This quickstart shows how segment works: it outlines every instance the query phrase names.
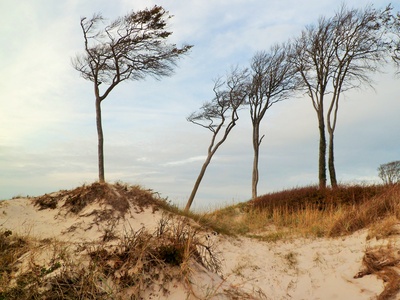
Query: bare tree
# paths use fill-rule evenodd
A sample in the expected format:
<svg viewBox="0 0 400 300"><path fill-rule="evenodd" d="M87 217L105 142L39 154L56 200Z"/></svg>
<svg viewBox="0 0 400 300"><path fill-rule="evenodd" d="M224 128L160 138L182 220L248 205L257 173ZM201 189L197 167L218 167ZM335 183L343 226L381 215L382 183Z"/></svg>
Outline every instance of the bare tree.
<svg viewBox="0 0 400 300"><path fill-rule="evenodd" d="M329 139L329 148L328 163L332 187L337 187L336 174L334 164L334 133L337 122L337 116L340 96L342 92L352 88L357 88L363 85L371 85L372 82L368 75L377 72L381 64L384 63L387 55L388 45L385 40L386 30L386 24L390 11L389 7L381 11L373 9L370 6L363 10L352 9L348 10L343 7L333 18L335 29L335 56L334 75L332 79L333 92L330 103L327 116Z"/></svg>
<svg viewBox="0 0 400 300"><path fill-rule="evenodd" d="M320 18L316 26L308 26L303 32L300 38L295 41L296 53L293 60L302 79L304 88L311 99L314 108L317 114L320 134L319 157L319 182L320 188L326 188L326 146L325 123L328 127L329 141L328 165L332 187L337 187L337 182L334 161L334 132L336 128L340 96L346 91L366 85L373 86L369 74L379 71L379 66L384 62L389 45L385 42L386 26L391 10L391 6L379 11L370 6L363 9L348 9L343 5L333 18ZM327 101L327 113L325 117L324 102Z"/></svg>
<svg viewBox="0 0 400 300"><path fill-rule="evenodd" d="M394 161L384 164L380 165L378 169L378 174L385 184L389 184L390 185L400 182L400 161Z"/></svg>
<svg viewBox="0 0 400 300"><path fill-rule="evenodd" d="M98 156L99 182L105 182L104 169L103 133L101 115L101 103L119 83L128 80L140 80L149 75L158 79L162 77L171 75L178 59L193 46L186 45L179 49L175 44L167 44L166 39L173 33L165 30L168 20L172 17L160 5L152 8L130 13L111 22L103 27L105 20L101 14L95 14L91 19L82 18L80 23L84 39L84 53L77 55L72 60L73 67L79 72L83 78L92 82L94 87L97 131L98 135Z"/></svg>
<svg viewBox="0 0 400 300"><path fill-rule="evenodd" d="M265 115L266 111L275 103L282 101L288 98L290 94L296 88L295 71L288 59L289 45L276 45L271 48L269 52L264 51L256 53L252 58L251 69L251 84L250 93L248 99L253 130L252 139L254 153L252 177L252 198L257 198L257 187L259 179L259 172L258 168L259 156L259 149L264 135L260 136L260 124Z"/></svg>
<svg viewBox="0 0 400 300"><path fill-rule="evenodd" d="M187 119L188 121L205 128L211 131L212 135L211 141L207 151L207 156L195 183L185 208L186 213L190 209L196 194L207 168L210 163L213 156L221 145L225 142L229 134L239 119L238 111L240 107L245 101L248 95L248 74L247 70L240 70L236 68L227 76L225 82L220 78L216 80L213 89L214 93L214 97L211 101L204 104L199 111L191 114Z"/></svg>
<svg viewBox="0 0 400 300"><path fill-rule="evenodd" d="M333 63L334 54L331 48L332 39L331 34L332 34L331 25L325 18L320 18L317 26L313 25L308 26L302 33L300 38L296 39L294 43L295 50L291 60L299 73L305 90L308 95L311 99L313 107L317 114L319 130L319 184L320 188L326 188L326 140L325 129L324 106L324 98L327 91L328 84L332 71L330 67Z"/></svg>

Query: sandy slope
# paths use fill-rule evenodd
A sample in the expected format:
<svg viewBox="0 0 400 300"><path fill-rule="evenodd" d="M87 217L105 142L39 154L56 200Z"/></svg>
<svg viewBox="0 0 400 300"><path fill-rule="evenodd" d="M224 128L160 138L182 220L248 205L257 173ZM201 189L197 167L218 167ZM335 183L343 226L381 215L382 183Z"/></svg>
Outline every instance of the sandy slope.
<svg viewBox="0 0 400 300"><path fill-rule="evenodd" d="M267 243L254 241L254 239L242 238L236 240L221 237L221 248L224 258L224 274L230 274L228 279L231 283L242 286L243 290L256 292L261 291L269 299L371 299L383 290L383 283L374 276L368 276L358 279L353 278L360 269L362 259L366 245L366 233L360 232L342 239L319 239L315 240L299 239L288 242Z"/></svg>
<svg viewBox="0 0 400 300"><path fill-rule="evenodd" d="M67 209L50 209L40 210L36 205L35 207L30 199L21 198L0 202L0 228L6 228L21 234L29 234L30 236L44 238L58 238L67 241L74 241L74 242L98 240L100 236L104 234L104 229L111 225L110 221L115 221L116 230L121 232L126 228L131 228L139 229L144 226L151 231L157 226L157 222L161 217L161 211L153 212L150 208L146 209L141 212L131 211L123 220L111 219L98 222L94 213L102 208L98 203L92 204L84 208L80 213L76 215L69 213ZM63 203L58 206L62 207Z"/></svg>
<svg viewBox="0 0 400 300"><path fill-rule="evenodd" d="M240 299L244 297L251 299L374 299L383 289L383 282L372 274L359 279L352 278L361 268L361 263L366 247L382 243L375 240L367 242L365 230L344 238L328 239L298 239L282 242L264 242L244 237L236 238L204 232L205 238L213 240L222 263L222 270L218 275L207 270L199 265L192 265L192 276L193 290L200 298L219 299ZM21 198L0 202L0 230L6 229L36 237L45 238L53 237L70 242L95 241L100 239L111 222L116 231L122 232L128 228L138 229L144 226L151 231L156 227L162 215L161 210L155 211L148 207L140 211L133 209L122 219L99 220L94 212L105 207L98 204L91 204L76 215L70 213L60 205L58 209L40 209L32 204L32 199ZM155 294L152 298L185 299L187 295L187 287L183 284L171 284L169 297Z"/></svg>

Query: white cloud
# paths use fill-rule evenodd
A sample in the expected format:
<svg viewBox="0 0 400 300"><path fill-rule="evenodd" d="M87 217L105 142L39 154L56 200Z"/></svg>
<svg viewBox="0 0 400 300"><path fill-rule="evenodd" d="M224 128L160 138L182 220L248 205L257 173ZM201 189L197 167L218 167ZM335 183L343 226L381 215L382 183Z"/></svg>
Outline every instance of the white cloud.
<svg viewBox="0 0 400 300"><path fill-rule="evenodd" d="M182 160L168 162L164 164L161 165L163 166L173 166L182 165L195 162L198 161L204 161L206 158L206 156L194 156L196 157L191 157L186 159L182 159Z"/></svg>

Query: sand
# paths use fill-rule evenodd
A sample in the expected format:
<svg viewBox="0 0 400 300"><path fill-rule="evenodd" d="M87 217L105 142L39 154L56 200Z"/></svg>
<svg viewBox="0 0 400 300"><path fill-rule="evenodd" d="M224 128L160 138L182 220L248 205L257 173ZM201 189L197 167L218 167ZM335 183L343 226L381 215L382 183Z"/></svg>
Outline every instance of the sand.
<svg viewBox="0 0 400 300"><path fill-rule="evenodd" d="M388 241L372 239L367 241L367 230L359 231L349 236L338 238L321 238L307 239L303 238L274 242L267 242L245 237L229 237L204 230L204 238L212 240L221 262L221 270L218 275L197 264L193 264L191 278L193 291L199 298L210 299L316 299L374 299L384 290L384 283L374 275L368 275L357 279L353 278L362 268L362 261L366 248L384 244ZM6 230L38 238L54 238L71 243L92 242L100 239L106 227L110 225L110 219L103 221L96 220L93 212L103 208L98 204L89 205L76 215L69 213L63 208L42 210L32 204L32 199L20 198L0 202L0 230ZM162 210L155 211L146 207L143 211L133 210L124 218L114 222L114 228L121 233L128 228L137 230L143 227L153 231L162 217ZM186 299L188 294L187 284L178 283L170 286L169 295L155 294L151 299ZM195 299L192 295L189 299Z"/></svg>

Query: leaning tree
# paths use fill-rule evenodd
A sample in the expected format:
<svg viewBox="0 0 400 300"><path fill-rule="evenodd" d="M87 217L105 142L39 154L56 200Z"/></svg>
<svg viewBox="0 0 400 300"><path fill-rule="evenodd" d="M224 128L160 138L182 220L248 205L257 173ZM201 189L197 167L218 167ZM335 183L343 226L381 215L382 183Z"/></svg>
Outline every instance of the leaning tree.
<svg viewBox="0 0 400 300"><path fill-rule="evenodd" d="M159 5L152 8L133 12L133 11L106 24L101 14L96 14L91 18L82 18L80 24L82 29L84 41L84 52L75 56L72 60L73 67L80 73L83 78L92 82L95 96L96 120L98 139L98 156L99 182L105 182L104 169L104 153L103 146L104 142L101 115L101 103L119 83L129 80L140 80L149 75L158 79L164 76L170 76L173 72L177 60L190 49L192 45L184 45L180 48L173 44L167 43L167 39L173 33L166 30L167 23L170 18L169 12Z"/></svg>
<svg viewBox="0 0 400 300"><path fill-rule="evenodd" d="M298 39L294 42L295 51L291 61L296 67L301 77L304 89L310 98L317 114L320 137L319 150L319 188L326 188L326 124L329 138L328 166L332 187L337 187L337 182L334 161L334 132L336 128L340 97L343 92L366 85L371 85L372 81L369 75L377 71L385 60L389 46L385 39L387 31L387 23L390 18L391 6L379 11L370 6L363 9L348 9L344 5L332 18L320 18L317 25L307 26ZM325 107L327 111L325 116Z"/></svg>
<svg viewBox="0 0 400 300"><path fill-rule="evenodd" d="M244 104L248 94L248 73L246 69L242 70L235 68L227 75L225 80L219 79L215 80L214 89L214 98L210 101L203 104L199 111L192 113L186 120L207 129L213 134L207 152L207 156L198 176L191 193L185 208L186 213L190 209L200 184L203 178L207 168L210 163L213 156L221 145L225 142L229 134L236 124L239 118L238 111L240 107Z"/></svg>
<svg viewBox="0 0 400 300"><path fill-rule="evenodd" d="M258 52L253 56L251 63L251 81L248 99L252 124L252 140L254 155L253 160L252 183L252 198L257 198L257 187L259 179L259 173L258 166L260 145L265 135L260 136L260 128L261 122L264 117L267 110L274 104L288 98L291 93L296 89L296 78L293 66L288 59L288 55L290 48L289 44L273 45L270 50Z"/></svg>

